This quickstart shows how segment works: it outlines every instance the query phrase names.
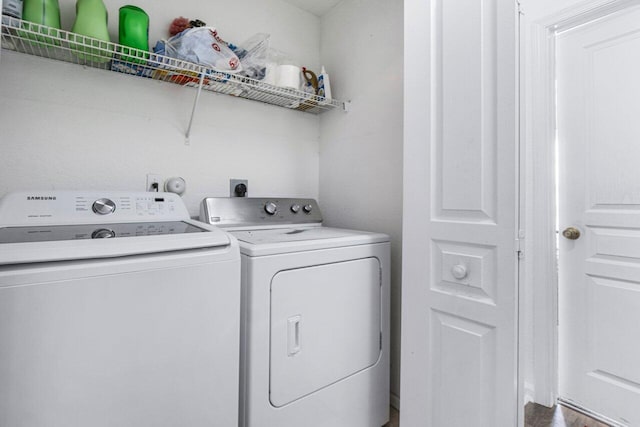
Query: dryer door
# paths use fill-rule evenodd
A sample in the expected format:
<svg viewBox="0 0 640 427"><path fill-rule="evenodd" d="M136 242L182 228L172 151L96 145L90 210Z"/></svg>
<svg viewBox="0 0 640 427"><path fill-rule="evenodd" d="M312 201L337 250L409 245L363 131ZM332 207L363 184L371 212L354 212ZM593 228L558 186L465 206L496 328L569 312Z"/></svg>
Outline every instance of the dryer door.
<svg viewBox="0 0 640 427"><path fill-rule="evenodd" d="M381 296L380 263L375 257L279 272L273 277L271 287L271 329L270 400L273 406L280 407L332 384L374 365L380 357L381 317Z"/></svg>

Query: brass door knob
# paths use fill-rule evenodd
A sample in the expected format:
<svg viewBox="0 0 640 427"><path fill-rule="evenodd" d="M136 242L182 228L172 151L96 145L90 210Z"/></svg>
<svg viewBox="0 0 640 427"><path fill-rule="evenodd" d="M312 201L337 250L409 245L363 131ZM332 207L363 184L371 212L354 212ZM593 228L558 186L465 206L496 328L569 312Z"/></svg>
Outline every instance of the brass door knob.
<svg viewBox="0 0 640 427"><path fill-rule="evenodd" d="M567 227L562 233L562 235L566 238L570 240L578 240L581 235L581 234L580 230L574 227Z"/></svg>

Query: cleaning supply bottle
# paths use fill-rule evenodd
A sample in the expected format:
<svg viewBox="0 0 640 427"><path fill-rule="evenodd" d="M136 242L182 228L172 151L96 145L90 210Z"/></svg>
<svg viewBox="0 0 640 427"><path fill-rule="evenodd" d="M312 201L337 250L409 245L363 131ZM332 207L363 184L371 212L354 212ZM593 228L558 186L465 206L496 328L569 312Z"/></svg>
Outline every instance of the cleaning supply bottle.
<svg viewBox="0 0 640 427"><path fill-rule="evenodd" d="M23 5L22 16L23 20L58 29L61 29L60 18L60 10L58 0L25 0Z"/></svg>
<svg viewBox="0 0 640 427"><path fill-rule="evenodd" d="M103 41L110 42L107 24L108 22L108 14L105 6L102 0L77 0L76 7L76 19L71 31L74 33ZM71 47L82 51L94 54L95 55L77 55L81 58L94 62L104 62L109 61L111 55L104 51L106 45L102 44L98 41L83 41L83 44L90 44L101 49L91 49L80 45ZM77 38L77 40L82 40L82 38Z"/></svg>
<svg viewBox="0 0 640 427"><path fill-rule="evenodd" d="M108 20L108 16L106 8L102 0L78 0L76 4L76 19L72 28L72 32L106 41L110 41L107 25Z"/></svg>
<svg viewBox="0 0 640 427"><path fill-rule="evenodd" d="M42 26L40 27L28 26L29 32L18 31L18 34L23 37L45 43L48 46L60 44L56 39L39 35L35 35L34 33L49 35L56 35L56 29L61 29L60 18L60 10L58 0L23 0L22 19ZM42 43L31 43L40 47Z"/></svg>
<svg viewBox="0 0 640 427"><path fill-rule="evenodd" d="M332 99L330 83L329 76L326 71L324 66L322 66L320 75L318 77L318 96L323 97L327 100L331 100Z"/></svg>
<svg viewBox="0 0 640 427"><path fill-rule="evenodd" d="M149 30L149 17L143 9L132 5L127 5L119 8L119 44L141 50L146 53L138 53L132 56L123 56L123 60L136 63L142 63L150 57L146 52L149 48L148 36Z"/></svg>
<svg viewBox="0 0 640 427"><path fill-rule="evenodd" d="M313 71L309 70L305 67L302 67L302 71L304 79L305 79L306 83L303 88L303 91L316 95L318 94L319 85L317 76Z"/></svg>

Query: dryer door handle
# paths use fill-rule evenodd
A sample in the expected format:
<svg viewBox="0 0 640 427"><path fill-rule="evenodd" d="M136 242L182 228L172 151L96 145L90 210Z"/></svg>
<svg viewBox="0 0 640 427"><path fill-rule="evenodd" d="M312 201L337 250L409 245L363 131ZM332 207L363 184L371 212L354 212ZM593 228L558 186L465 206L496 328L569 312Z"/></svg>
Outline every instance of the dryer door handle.
<svg viewBox="0 0 640 427"><path fill-rule="evenodd" d="M287 319L287 352L289 357L295 356L297 354L301 351L300 342L300 331L301 315L297 315L291 317Z"/></svg>

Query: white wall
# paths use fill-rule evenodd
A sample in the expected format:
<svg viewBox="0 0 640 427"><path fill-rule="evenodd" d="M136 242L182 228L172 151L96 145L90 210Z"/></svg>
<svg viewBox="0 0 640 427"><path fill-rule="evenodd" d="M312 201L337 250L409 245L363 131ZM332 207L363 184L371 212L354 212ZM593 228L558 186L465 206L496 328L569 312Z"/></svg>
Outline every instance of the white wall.
<svg viewBox="0 0 640 427"><path fill-rule="evenodd" d="M402 181L403 99L402 95L403 55L403 2L379 0L345 0L321 18L321 58L331 77L332 90L344 99L352 100L351 111L347 113L335 112L321 116L320 185L320 197L327 225L384 232L391 236L392 246L391 290L392 294L391 361L392 367L391 392L399 397L401 255L402 211Z"/></svg>
<svg viewBox="0 0 640 427"><path fill-rule="evenodd" d="M144 190L147 173L152 172L166 176L183 176L187 182L185 200L192 215L197 214L199 201L206 195L228 196L229 178L249 178L250 195L264 195L317 197L319 168L319 117L212 93L203 93L193 127L190 147L183 143L195 93L193 89L11 53L3 52L0 68L0 127L3 131L0 155L0 194L19 189L101 189ZM271 33L271 46L290 54L304 65L317 69L319 62L320 18L280 0L244 0L240 2L202 2L194 0L159 5L151 0L139 0L135 2L151 16L150 43L164 36L172 19L180 15L190 18L199 18L211 25L217 25L223 38L238 43L258 32ZM63 29L71 29L75 15L74 0L60 0ZM124 4L107 0L112 40L117 42L118 8Z"/></svg>

